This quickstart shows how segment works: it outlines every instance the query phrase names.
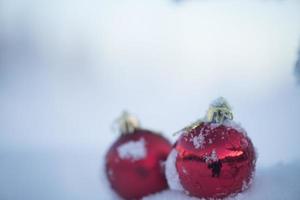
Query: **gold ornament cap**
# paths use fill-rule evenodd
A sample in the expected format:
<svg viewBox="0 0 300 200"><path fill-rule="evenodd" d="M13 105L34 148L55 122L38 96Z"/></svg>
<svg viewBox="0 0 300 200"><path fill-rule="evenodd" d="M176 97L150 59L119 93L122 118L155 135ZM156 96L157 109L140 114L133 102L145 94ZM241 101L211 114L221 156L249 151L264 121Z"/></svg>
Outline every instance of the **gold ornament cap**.
<svg viewBox="0 0 300 200"><path fill-rule="evenodd" d="M209 122L218 123L222 123L226 120L232 120L233 118L232 109L231 107L225 98L221 97L219 97L211 103L206 115L206 120Z"/></svg>
<svg viewBox="0 0 300 200"><path fill-rule="evenodd" d="M140 127L140 123L138 119L134 116L130 114L126 111L123 111L123 112L120 117L116 120L116 123L118 127L120 133L123 134L129 134L134 132L135 130L136 129Z"/></svg>

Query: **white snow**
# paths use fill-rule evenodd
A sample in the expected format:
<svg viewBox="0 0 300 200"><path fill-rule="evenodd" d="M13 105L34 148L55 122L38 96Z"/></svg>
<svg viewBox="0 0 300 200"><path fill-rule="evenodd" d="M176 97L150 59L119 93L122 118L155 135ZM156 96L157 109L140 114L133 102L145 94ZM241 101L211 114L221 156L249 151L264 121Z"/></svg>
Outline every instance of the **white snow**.
<svg viewBox="0 0 300 200"><path fill-rule="evenodd" d="M190 140L193 144L196 149L203 148L204 142L205 144L205 139L204 135L200 133L199 135L191 137Z"/></svg>
<svg viewBox="0 0 300 200"><path fill-rule="evenodd" d="M242 134L247 135L247 133L245 129L241 126L241 124L233 120L225 120L222 124L226 127L235 129L241 133L244 133Z"/></svg>
<svg viewBox="0 0 300 200"><path fill-rule="evenodd" d="M254 180L250 187L245 191L233 197L226 198L226 200L295 200L299 199L300 192L299 187L300 189L299 177L300 179L300 162L285 164L279 164L266 168L258 168ZM157 194L154 194L144 198L144 200L167 200L171 199L174 200L200 200L197 198L186 196L183 192L167 190ZM245 188L246 190L246 183Z"/></svg>
<svg viewBox="0 0 300 200"><path fill-rule="evenodd" d="M218 161L218 157L217 156L216 151L214 148L209 156L206 156L206 162L213 161L213 162Z"/></svg>
<svg viewBox="0 0 300 200"><path fill-rule="evenodd" d="M175 164L178 153L177 153L176 149L173 149L170 153L167 159L166 164L165 172L167 181L169 186L172 190L182 191L184 190L180 182L179 177Z"/></svg>
<svg viewBox="0 0 300 200"><path fill-rule="evenodd" d="M247 134L246 130L242 127L241 123L237 122L233 120L227 120L229 119L225 120L223 121L225 122L219 123L212 123L210 124L210 128L214 129L215 128L219 127L219 126L223 125L228 128L236 129L239 132L245 135L247 135ZM207 119L205 119L205 122L207 122Z"/></svg>
<svg viewBox="0 0 300 200"><path fill-rule="evenodd" d="M140 160L145 158L147 154L147 151L145 147L145 141L142 137L140 140L136 141L131 141L123 144L118 147L117 150L120 158L123 159L129 159L133 161L135 161Z"/></svg>
<svg viewBox="0 0 300 200"><path fill-rule="evenodd" d="M143 200L199 200L199 199L194 197L190 197L181 192L177 191L173 191L168 190L164 191L163 192L151 195L148 196L143 198Z"/></svg>
<svg viewBox="0 0 300 200"><path fill-rule="evenodd" d="M233 109L232 108L225 98L224 97L220 97L216 99L211 102L210 106L215 107L221 107L223 105L227 105L229 109Z"/></svg>
<svg viewBox="0 0 300 200"><path fill-rule="evenodd" d="M115 200L120 199L110 187L107 181L104 166L104 149L99 153L94 151L86 152L77 152L74 154L65 153L53 154L45 159L45 154L36 153L34 155L26 153L19 155L18 153L12 154L2 154L0 176L3 183L1 186L0 197L13 197L3 199L40 199L51 200L56 199L60 200L71 199L79 200L84 199L94 200L98 199L109 200ZM234 198L229 200L295 200L299 199L300 193L299 189L300 187L300 161L286 164L277 164L267 167L258 166L253 182L248 190ZM192 198L179 191L167 190L144 198L144 200L196 200L196 198ZM34 183L43 183L41 184L33 184Z"/></svg>

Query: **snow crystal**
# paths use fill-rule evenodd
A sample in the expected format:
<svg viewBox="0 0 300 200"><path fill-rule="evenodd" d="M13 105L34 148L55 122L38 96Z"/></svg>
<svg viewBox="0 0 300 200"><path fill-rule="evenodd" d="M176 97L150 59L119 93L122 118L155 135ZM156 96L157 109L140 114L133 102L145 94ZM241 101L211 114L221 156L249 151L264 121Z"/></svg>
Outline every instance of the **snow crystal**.
<svg viewBox="0 0 300 200"><path fill-rule="evenodd" d="M182 168L182 172L185 174L188 174L187 170L184 168Z"/></svg>
<svg viewBox="0 0 300 200"><path fill-rule="evenodd" d="M109 169L108 171L108 175L112 178L114 174L112 169Z"/></svg>
<svg viewBox="0 0 300 200"><path fill-rule="evenodd" d="M184 190L180 182L179 176L177 172L176 166L175 164L178 153L177 153L176 149L173 149L170 153L166 161L166 165L165 172L167 181L170 188L174 190L180 191L184 191Z"/></svg>
<svg viewBox="0 0 300 200"><path fill-rule="evenodd" d="M196 149L201 148L203 148L203 144L205 143L205 136L204 138L203 134L199 134L198 136L193 136L195 137L190 138L190 142L193 142L193 144Z"/></svg>
<svg viewBox="0 0 300 200"><path fill-rule="evenodd" d="M229 109L233 109L231 107L227 101L224 97L220 97L216 99L211 102L210 106L213 107L223 107L221 106L226 105Z"/></svg>
<svg viewBox="0 0 300 200"><path fill-rule="evenodd" d="M231 128L236 130L245 135L247 135L247 134L246 130L242 127L240 123L236 122L237 121L226 119L228 120L225 120L221 123L210 123L210 125L209 125L211 129L213 129L217 128L222 125L228 128ZM208 121L207 120L206 118L206 121L207 122L210 122Z"/></svg>
<svg viewBox="0 0 300 200"><path fill-rule="evenodd" d="M214 129L220 126L222 124L220 123L210 123L210 125L209 125L211 129Z"/></svg>
<svg viewBox="0 0 300 200"><path fill-rule="evenodd" d="M246 181L244 179L242 187L242 191L246 190L248 187L248 185Z"/></svg>
<svg viewBox="0 0 300 200"><path fill-rule="evenodd" d="M242 191L246 191L250 186L251 184L252 186L255 174L255 170L254 169L251 173L250 180L248 182L244 180L243 183L242 187Z"/></svg>
<svg viewBox="0 0 300 200"><path fill-rule="evenodd" d="M162 192L154 194L153 194L143 198L143 200L201 200L201 199L194 197L190 197L183 193L178 191L173 191L167 190Z"/></svg>
<svg viewBox="0 0 300 200"><path fill-rule="evenodd" d="M244 134L245 135L247 135L247 133L243 127L242 127L240 123L238 123L233 120L225 120L222 124L226 127L235 129L236 130Z"/></svg>
<svg viewBox="0 0 300 200"><path fill-rule="evenodd" d="M213 149L211 153L211 155L207 156L206 157L206 162L213 161L213 162L218 161L218 159L217 154L215 149Z"/></svg>
<svg viewBox="0 0 300 200"><path fill-rule="evenodd" d="M130 159L133 161L135 161L143 159L146 157L147 151L145 147L145 141L142 137L140 140L136 141L131 141L123 144L118 147L117 150L120 158L123 159Z"/></svg>

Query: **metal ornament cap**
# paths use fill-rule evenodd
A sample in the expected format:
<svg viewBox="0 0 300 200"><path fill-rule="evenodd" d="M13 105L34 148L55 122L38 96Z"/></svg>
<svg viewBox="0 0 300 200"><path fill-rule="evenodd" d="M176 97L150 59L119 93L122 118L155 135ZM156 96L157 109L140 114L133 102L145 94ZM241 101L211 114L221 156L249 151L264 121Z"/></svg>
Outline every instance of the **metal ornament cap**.
<svg viewBox="0 0 300 200"><path fill-rule="evenodd" d="M133 133L136 129L140 128L140 123L137 117L133 116L133 115L128 113L127 111L123 111L123 112L120 117L116 119L115 124L118 128L120 133L123 134L128 134Z"/></svg>

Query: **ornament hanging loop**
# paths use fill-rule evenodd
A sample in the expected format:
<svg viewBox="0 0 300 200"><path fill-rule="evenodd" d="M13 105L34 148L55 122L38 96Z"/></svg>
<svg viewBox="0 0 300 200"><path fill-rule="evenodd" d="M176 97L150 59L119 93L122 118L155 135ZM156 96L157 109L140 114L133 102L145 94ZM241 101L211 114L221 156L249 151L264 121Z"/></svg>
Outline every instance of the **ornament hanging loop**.
<svg viewBox="0 0 300 200"><path fill-rule="evenodd" d="M115 125L116 124L118 128L120 133L122 134L126 134L133 133L135 129L139 128L140 126L139 120L135 117L127 112L128 111L123 111L123 112L119 118L115 121Z"/></svg>
<svg viewBox="0 0 300 200"><path fill-rule="evenodd" d="M233 118L231 107L226 100L222 97L221 97L217 99L210 105L210 106L207 112L206 117L207 121L209 122L218 123L222 123L226 120L232 120Z"/></svg>

